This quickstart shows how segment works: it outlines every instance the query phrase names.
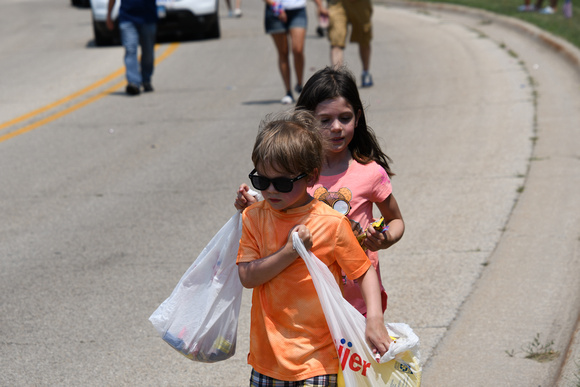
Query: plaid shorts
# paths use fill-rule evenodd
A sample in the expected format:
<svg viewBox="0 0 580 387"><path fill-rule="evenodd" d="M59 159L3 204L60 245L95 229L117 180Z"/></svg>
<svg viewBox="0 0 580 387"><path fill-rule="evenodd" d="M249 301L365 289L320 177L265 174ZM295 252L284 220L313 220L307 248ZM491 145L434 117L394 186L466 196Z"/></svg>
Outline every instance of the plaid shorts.
<svg viewBox="0 0 580 387"><path fill-rule="evenodd" d="M252 369L250 383L250 387L337 387L337 374L322 375L313 377L302 381L284 381L275 379L262 374Z"/></svg>

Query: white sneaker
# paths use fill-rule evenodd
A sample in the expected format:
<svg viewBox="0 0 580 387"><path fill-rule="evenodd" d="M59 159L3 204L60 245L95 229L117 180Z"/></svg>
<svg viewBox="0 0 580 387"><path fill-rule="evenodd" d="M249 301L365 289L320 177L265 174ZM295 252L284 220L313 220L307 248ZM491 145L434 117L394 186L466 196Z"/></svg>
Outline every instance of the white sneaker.
<svg viewBox="0 0 580 387"><path fill-rule="evenodd" d="M285 104L290 104L294 103L294 99L291 94L288 94L281 99L281 103L287 105Z"/></svg>
<svg viewBox="0 0 580 387"><path fill-rule="evenodd" d="M236 8L234 12L234 16L238 18L242 16L242 12L241 9L237 8Z"/></svg>
<svg viewBox="0 0 580 387"><path fill-rule="evenodd" d="M548 6L547 6L539 11L540 14L554 14L555 12L555 11L552 7Z"/></svg>

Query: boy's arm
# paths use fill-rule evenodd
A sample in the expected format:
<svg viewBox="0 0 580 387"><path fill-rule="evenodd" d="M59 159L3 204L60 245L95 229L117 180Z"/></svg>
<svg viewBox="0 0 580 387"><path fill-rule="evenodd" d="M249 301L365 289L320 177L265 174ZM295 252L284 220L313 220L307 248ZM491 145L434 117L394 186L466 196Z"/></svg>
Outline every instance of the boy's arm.
<svg viewBox="0 0 580 387"><path fill-rule="evenodd" d="M299 257L298 253L293 249L292 238L292 232L296 231L307 249L312 248L312 237L309 229L305 225L300 225L293 228L290 232L287 242L280 250L269 256L248 262L238 262L238 269L240 280L243 286L247 288L253 288L269 281L279 274Z"/></svg>
<svg viewBox="0 0 580 387"><path fill-rule="evenodd" d="M386 352L387 352L392 341L384 324L380 291L380 287L376 271L372 265L363 275L356 280L360 288L367 308L366 323L366 329L365 334L368 342L373 352L378 353L382 356Z"/></svg>

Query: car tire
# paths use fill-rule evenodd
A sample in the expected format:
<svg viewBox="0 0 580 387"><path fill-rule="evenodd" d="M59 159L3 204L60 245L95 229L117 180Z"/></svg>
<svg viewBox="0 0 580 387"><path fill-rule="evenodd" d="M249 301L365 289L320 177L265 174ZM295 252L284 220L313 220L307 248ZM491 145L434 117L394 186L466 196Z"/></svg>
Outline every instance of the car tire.
<svg viewBox="0 0 580 387"><path fill-rule="evenodd" d="M214 20L207 30L205 37L207 39L216 39L220 38L220 32L219 17L217 13L217 11L213 18L212 19Z"/></svg>
<svg viewBox="0 0 580 387"><path fill-rule="evenodd" d="M111 38L102 34L97 27L96 24L95 20L93 20L93 28L95 45L98 46L109 46L113 44L114 40Z"/></svg>
<svg viewBox="0 0 580 387"><path fill-rule="evenodd" d="M73 6L86 8L90 7L90 0L71 0L71 3Z"/></svg>

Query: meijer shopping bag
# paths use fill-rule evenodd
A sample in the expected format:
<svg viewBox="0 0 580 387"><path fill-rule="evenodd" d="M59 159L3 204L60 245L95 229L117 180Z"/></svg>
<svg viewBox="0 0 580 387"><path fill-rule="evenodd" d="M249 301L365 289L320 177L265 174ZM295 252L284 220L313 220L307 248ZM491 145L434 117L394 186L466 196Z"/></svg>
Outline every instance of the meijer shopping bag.
<svg viewBox="0 0 580 387"><path fill-rule="evenodd" d="M408 325L403 323L386 323L387 329L395 341L391 345L387 353L382 356L378 362L365 340L365 317L343 298L340 289L328 267L309 251L307 251L297 233L293 233L293 245L306 264L310 273L316 289L329 327L336 346L342 371L339 375L339 385L348 387L379 386L416 387L420 386L422 368L420 364L418 349L419 345L419 339Z"/></svg>
<svg viewBox="0 0 580 387"><path fill-rule="evenodd" d="M149 319L163 339L175 349L191 360L203 362L215 362L227 359L235 354L238 319L242 295L242 286L239 278L236 260L242 226L241 212L237 212L217 233L182 277L170 296L156 310Z"/></svg>

